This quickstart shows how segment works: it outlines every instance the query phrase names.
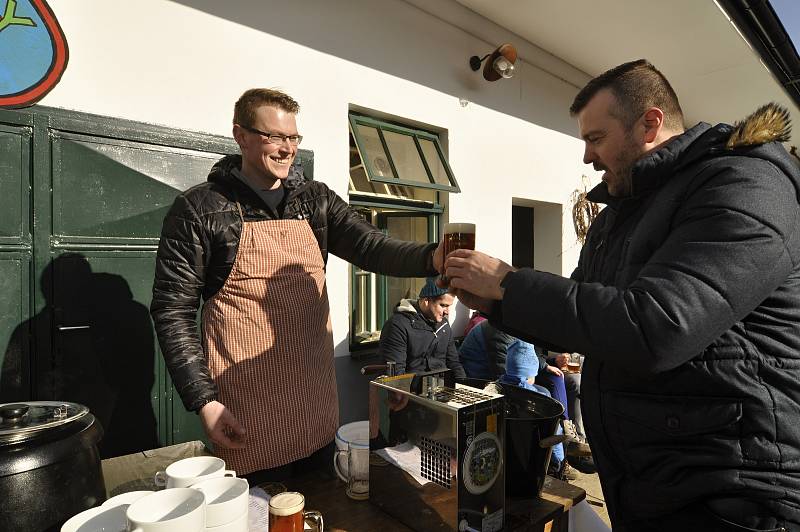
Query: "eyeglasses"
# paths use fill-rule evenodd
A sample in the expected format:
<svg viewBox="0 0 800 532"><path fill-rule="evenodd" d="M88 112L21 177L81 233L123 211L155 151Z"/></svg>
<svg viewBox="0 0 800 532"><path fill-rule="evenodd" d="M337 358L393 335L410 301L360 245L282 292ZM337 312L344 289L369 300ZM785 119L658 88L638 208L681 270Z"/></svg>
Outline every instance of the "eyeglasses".
<svg viewBox="0 0 800 532"><path fill-rule="evenodd" d="M259 135L266 139L267 142L273 144L282 144L287 141L293 146L299 145L303 139L303 135L281 135L281 134L265 132L252 127L240 125L243 129Z"/></svg>

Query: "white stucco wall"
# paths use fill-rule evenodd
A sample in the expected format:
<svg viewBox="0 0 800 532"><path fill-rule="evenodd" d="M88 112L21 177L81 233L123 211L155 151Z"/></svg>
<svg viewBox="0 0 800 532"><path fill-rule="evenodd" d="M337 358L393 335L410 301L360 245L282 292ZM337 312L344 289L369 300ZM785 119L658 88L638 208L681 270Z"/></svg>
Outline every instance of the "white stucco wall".
<svg viewBox="0 0 800 532"><path fill-rule="evenodd" d="M69 65L59 85L40 104L224 135L230 135L232 106L242 91L253 86L281 87L301 103L300 129L305 138L302 146L315 152L315 176L346 199L348 180L348 106L356 105L447 130L449 160L463 192L451 196L445 220L472 221L478 224L477 248L501 258L511 259L511 198L565 205L561 244L547 264L561 264L561 272L568 275L576 263L578 250L569 216L569 196L590 169L581 164L582 146L566 110L578 88L530 64L519 61L514 79L489 83L468 68L468 56L489 53L500 42L487 42L402 0L327 0L285 2L232 0L167 1L49 0L66 34L70 51ZM327 272L337 355L347 353L349 279L347 263L332 257ZM465 107L459 103L460 97L470 101ZM494 29L486 22L487 35Z"/></svg>

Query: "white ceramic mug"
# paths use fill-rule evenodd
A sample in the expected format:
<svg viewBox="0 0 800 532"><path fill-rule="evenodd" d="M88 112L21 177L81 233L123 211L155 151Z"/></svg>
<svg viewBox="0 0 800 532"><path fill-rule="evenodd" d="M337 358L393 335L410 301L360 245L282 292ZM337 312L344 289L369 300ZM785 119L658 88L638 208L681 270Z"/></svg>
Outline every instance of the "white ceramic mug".
<svg viewBox="0 0 800 532"><path fill-rule="evenodd" d="M225 477L217 477L194 484L192 488L200 491L205 495L206 507L206 528L217 527L230 523L238 519L244 514L246 519L249 500L249 485L246 479Z"/></svg>
<svg viewBox="0 0 800 532"><path fill-rule="evenodd" d="M126 507L118 506L100 506L78 513L63 524L61 528L61 532L86 532L90 531L117 532L127 532L128 529L126 515Z"/></svg>
<svg viewBox="0 0 800 532"><path fill-rule="evenodd" d="M238 518L231 522L218 526L205 528L205 532L249 532L248 513L246 512Z"/></svg>
<svg viewBox="0 0 800 532"><path fill-rule="evenodd" d="M184 459L174 462L167 467L165 471L158 471L154 477L154 482L157 487L175 488L182 487L187 487L207 479L225 476L230 477L235 477L237 472L226 470L224 460L211 456L198 456Z"/></svg>
<svg viewBox="0 0 800 532"><path fill-rule="evenodd" d="M111 507L131 504L142 497L153 493L153 491L134 491L130 492L126 492L108 499L100 506L105 507Z"/></svg>
<svg viewBox="0 0 800 532"><path fill-rule="evenodd" d="M144 496L127 507L126 514L129 532L203 532L205 528L205 499L203 493L191 488L175 488L157 492Z"/></svg>

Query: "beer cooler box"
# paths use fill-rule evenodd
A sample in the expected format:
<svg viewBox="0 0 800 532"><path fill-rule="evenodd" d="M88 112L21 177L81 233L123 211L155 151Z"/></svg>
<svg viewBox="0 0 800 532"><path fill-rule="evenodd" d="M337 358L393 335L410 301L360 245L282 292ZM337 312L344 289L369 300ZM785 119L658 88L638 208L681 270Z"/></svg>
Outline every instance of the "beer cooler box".
<svg viewBox="0 0 800 532"><path fill-rule="evenodd" d="M452 372L447 371L380 377L370 382L370 502L416 531L470 531L492 532L504 529L504 476L502 432L504 424L504 404L502 395L453 382Z"/></svg>

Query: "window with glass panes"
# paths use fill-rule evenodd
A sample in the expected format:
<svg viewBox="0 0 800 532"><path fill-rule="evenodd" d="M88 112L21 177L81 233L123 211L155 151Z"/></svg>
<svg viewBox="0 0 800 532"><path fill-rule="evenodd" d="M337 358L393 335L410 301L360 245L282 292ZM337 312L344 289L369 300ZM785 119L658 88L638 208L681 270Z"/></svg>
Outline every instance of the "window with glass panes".
<svg viewBox="0 0 800 532"><path fill-rule="evenodd" d="M349 200L351 205L368 221L392 237L423 242L432 242L437 239L439 219L443 209L442 194L460 191L445 155L438 135L434 132L417 129L352 112L349 117L350 127L350 165ZM351 350L374 344L380 338L380 330L401 299L415 299L425 279L398 278L367 272L351 265L352 279L350 338Z"/></svg>

